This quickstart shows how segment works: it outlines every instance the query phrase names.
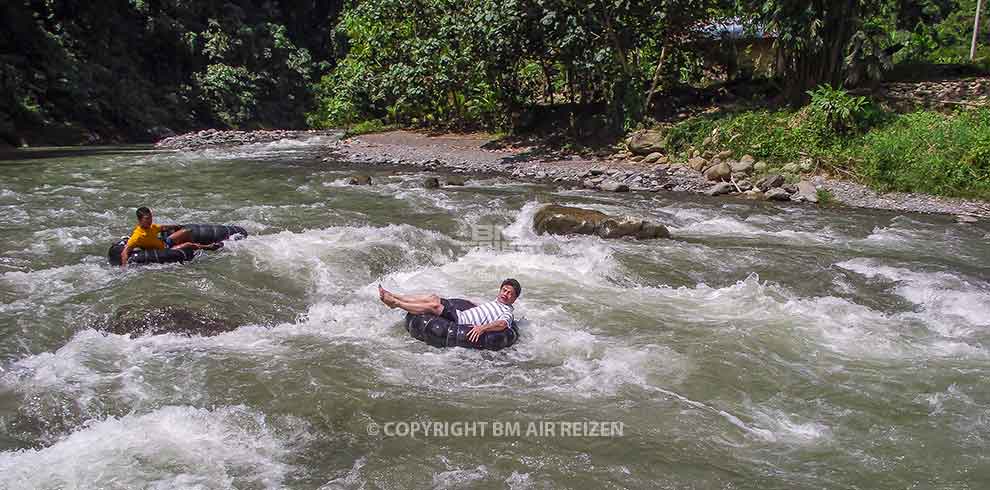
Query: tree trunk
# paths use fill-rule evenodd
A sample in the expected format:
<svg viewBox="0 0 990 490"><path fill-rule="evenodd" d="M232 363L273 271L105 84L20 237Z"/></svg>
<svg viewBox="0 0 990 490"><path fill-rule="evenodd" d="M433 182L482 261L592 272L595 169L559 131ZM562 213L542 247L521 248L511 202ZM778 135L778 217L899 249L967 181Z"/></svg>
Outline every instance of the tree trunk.
<svg viewBox="0 0 990 490"><path fill-rule="evenodd" d="M818 49L809 48L803 51L786 54L787 48L784 49L787 69L785 73L786 81L785 96L792 105L798 106L806 103L809 97L807 92L822 84L828 84L836 88L844 86L845 55L850 39L861 23L860 14L860 5L858 0L840 0L831 2L818 1L811 7L818 11L817 17L822 19L821 35L822 47Z"/></svg>
<svg viewBox="0 0 990 490"><path fill-rule="evenodd" d="M982 0L977 0L976 12L974 22L974 30L971 44L970 61L974 60L976 52L978 38L979 34L980 24L980 19L982 8Z"/></svg>
<svg viewBox="0 0 990 490"><path fill-rule="evenodd" d="M648 114L651 102L657 86L658 84L664 60L666 55L667 47L665 43L662 47L653 77L651 85L643 109L644 114Z"/></svg>

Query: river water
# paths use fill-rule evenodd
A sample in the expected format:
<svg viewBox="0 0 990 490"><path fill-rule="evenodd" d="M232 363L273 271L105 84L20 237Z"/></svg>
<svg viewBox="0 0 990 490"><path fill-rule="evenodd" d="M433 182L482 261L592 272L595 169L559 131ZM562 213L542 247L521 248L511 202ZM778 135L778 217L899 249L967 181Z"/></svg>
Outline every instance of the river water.
<svg viewBox="0 0 990 490"><path fill-rule="evenodd" d="M808 488L985 488L990 481L990 229L930 216L779 206L669 194L602 194L483 178L461 188L423 189L423 172L368 169L378 184L364 188L345 184L355 168L321 162L315 155L321 140L251 145L234 149L168 153L130 147L27 153L0 165L0 488L235 488L239 489L476 488ZM406 334L400 313L379 304L375 287L492 300L502 278L517 277L525 289L515 308L522 336L518 345L499 353L427 347ZM252 236L185 264L112 269L104 258L108 244L134 227L133 209L149 205L159 221L241 224ZM642 242L536 236L530 221L540 205L552 201L665 222L677 239ZM211 338L170 334L134 338L103 333L93 327L121 310L173 305L226 317L238 328ZM448 433L405 435L415 424L440 423Z"/></svg>

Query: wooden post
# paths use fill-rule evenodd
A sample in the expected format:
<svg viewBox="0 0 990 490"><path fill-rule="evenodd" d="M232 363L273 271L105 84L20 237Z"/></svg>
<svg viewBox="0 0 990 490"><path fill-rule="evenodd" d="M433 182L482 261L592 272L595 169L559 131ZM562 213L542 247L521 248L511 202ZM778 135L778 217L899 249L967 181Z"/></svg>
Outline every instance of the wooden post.
<svg viewBox="0 0 990 490"><path fill-rule="evenodd" d="M979 33L980 23L980 17L982 9L982 0L977 0L977 4L975 17L974 24L974 31L972 39L971 48L970 59L971 61L975 59L976 50L978 37Z"/></svg>

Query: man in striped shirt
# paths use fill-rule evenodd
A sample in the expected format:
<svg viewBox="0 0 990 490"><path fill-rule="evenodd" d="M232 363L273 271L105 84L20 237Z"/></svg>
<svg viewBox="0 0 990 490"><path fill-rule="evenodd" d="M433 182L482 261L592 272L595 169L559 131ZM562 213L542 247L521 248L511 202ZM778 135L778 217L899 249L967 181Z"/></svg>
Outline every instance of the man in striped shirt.
<svg viewBox="0 0 990 490"><path fill-rule="evenodd" d="M465 310L459 311L453 308L447 299L434 294L426 295L400 295L392 293L379 286L379 292L381 301L391 308L400 308L414 315L427 314L438 316L457 324L464 324L473 326L468 335L469 342L477 342L481 335L487 332L495 332L507 329L513 320L513 304L521 293L521 285L516 279L510 279L503 280L496 300Z"/></svg>

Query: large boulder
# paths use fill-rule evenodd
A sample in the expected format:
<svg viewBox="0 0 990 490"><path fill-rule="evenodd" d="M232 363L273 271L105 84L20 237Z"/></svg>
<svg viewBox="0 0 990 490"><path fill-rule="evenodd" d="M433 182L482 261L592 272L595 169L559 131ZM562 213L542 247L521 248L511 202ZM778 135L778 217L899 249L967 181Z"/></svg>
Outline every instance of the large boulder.
<svg viewBox="0 0 990 490"><path fill-rule="evenodd" d="M145 335L176 334L191 336L213 336L239 328L237 322L213 312L190 309L186 307L173 305L159 306L144 306L136 305L121 308L109 319L96 325L98 330L119 335L128 335L133 338Z"/></svg>
<svg viewBox="0 0 990 490"><path fill-rule="evenodd" d="M627 140L626 145L629 151L635 155L646 156L656 152L663 152L666 147L666 136L661 130L641 130L633 133Z"/></svg>
<svg viewBox="0 0 990 490"><path fill-rule="evenodd" d="M669 231L662 225L629 218L615 218L598 211L558 205L548 205L538 211L534 217L534 229L539 234L552 234L563 235L574 234L595 235L605 238L617 238L627 236L642 239L669 238Z"/></svg>

